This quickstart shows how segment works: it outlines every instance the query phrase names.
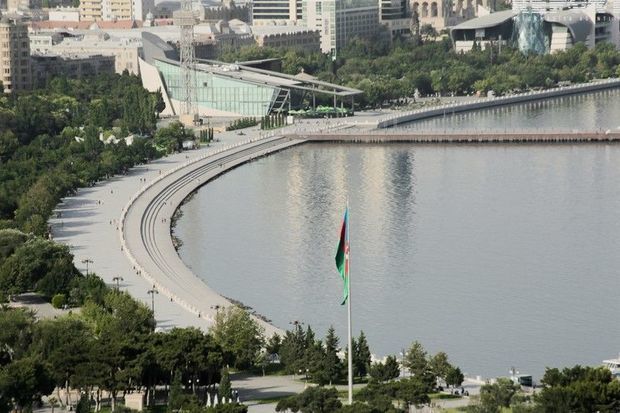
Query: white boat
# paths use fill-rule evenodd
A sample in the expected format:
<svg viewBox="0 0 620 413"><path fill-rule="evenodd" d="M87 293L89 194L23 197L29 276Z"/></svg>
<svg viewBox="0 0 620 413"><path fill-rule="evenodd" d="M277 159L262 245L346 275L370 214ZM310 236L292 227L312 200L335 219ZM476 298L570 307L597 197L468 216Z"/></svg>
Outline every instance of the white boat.
<svg viewBox="0 0 620 413"><path fill-rule="evenodd" d="M613 377L620 377L620 355L619 358L611 359L607 360L603 360L603 365L611 371Z"/></svg>

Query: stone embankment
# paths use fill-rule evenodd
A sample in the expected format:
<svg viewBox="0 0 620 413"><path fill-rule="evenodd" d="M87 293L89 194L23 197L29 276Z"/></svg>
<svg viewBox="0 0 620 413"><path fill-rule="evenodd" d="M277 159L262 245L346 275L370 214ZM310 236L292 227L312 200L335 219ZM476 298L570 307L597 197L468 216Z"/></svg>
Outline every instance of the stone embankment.
<svg viewBox="0 0 620 413"><path fill-rule="evenodd" d="M482 143L486 144L499 143L581 143L604 142L620 142L620 132L568 132L564 133L556 132L513 132L503 133L499 132L487 133L427 133L400 131L396 133L377 133L377 131L366 132L362 131L349 132L341 131L316 134L290 135L307 141L326 142L361 142L374 143L401 142L432 144L442 143L449 144Z"/></svg>
<svg viewBox="0 0 620 413"><path fill-rule="evenodd" d="M170 232L170 222L175 211L186 197L202 185L226 171L250 160L284 149L303 142L279 136L260 139L252 139L222 148L218 151L179 165L163 173L135 194L123 209L119 222L118 232L122 249L131 263L133 270L156 288L158 292L179 305L195 317L205 319L212 323L219 309L229 306L231 302L213 290L183 263L174 247ZM269 334L279 330L257 316L257 320Z"/></svg>
<svg viewBox="0 0 620 413"><path fill-rule="evenodd" d="M494 98L488 98L471 101L449 104L439 106L392 114L382 119L377 122L377 128L382 129L413 121L451 114L489 108L521 103L570 95L591 92L620 87L620 78L593 81L588 83L577 84L540 91L535 91L521 94L511 95Z"/></svg>

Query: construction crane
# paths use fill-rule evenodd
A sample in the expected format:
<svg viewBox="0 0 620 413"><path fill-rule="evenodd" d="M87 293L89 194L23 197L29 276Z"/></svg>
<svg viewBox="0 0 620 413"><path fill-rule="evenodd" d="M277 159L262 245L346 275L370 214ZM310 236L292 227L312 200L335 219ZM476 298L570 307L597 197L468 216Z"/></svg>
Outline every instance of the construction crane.
<svg viewBox="0 0 620 413"><path fill-rule="evenodd" d="M181 0L181 9L174 12L174 22L180 29L180 85L182 89L181 98L181 103L180 118L183 123L190 123L197 124L199 119L197 107L197 91L195 65L194 36L194 26L196 23L196 17L192 8L192 0Z"/></svg>

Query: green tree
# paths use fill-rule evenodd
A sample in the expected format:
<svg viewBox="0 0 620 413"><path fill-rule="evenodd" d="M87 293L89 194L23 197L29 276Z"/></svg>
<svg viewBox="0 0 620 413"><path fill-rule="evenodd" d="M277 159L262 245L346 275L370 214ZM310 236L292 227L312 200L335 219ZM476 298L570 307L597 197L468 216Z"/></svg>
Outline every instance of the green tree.
<svg viewBox="0 0 620 413"><path fill-rule="evenodd" d="M390 355L386 357L385 363L377 362L372 364L369 371L370 377L379 382L386 382L399 377L400 375L400 367L398 362L395 356Z"/></svg>
<svg viewBox="0 0 620 413"><path fill-rule="evenodd" d="M457 387L461 385L464 380L464 376L459 367L451 367L448 371L448 372L445 379L447 385Z"/></svg>
<svg viewBox="0 0 620 413"><path fill-rule="evenodd" d="M228 369L224 368L221 375L221 378L218 389L218 394L221 400L225 400L232 399L232 387L229 374Z"/></svg>
<svg viewBox="0 0 620 413"><path fill-rule="evenodd" d="M69 247L38 238L27 241L16 249L12 255L5 260L0 268L0 289L9 293L20 293L33 290L37 290L50 297L57 293L67 293L72 282L79 274L73 265L73 256L69 251Z"/></svg>
<svg viewBox="0 0 620 413"><path fill-rule="evenodd" d="M292 374L297 373L299 369L303 368L304 358L306 347L306 339L305 334L300 325L298 323L292 331L287 331L282 339L282 342L280 348L280 358L281 362L284 366L287 373Z"/></svg>
<svg viewBox="0 0 620 413"><path fill-rule="evenodd" d="M339 339L336 335L333 326L329 327L325 340L325 350L324 369L328 383L331 385L342 377L342 363L338 355L339 349Z"/></svg>
<svg viewBox="0 0 620 413"><path fill-rule="evenodd" d="M431 40L435 40L439 35L436 29L430 24L423 24L420 28L419 32L422 37L425 41Z"/></svg>
<svg viewBox="0 0 620 413"><path fill-rule="evenodd" d="M28 350L33 354L39 355L49 363L54 380L58 386L67 389L71 386L78 387L89 384L93 381L89 363L91 356L90 349L93 345L94 336L89 328L82 320L71 317L64 317L57 320L42 320L36 323L33 333L32 343Z"/></svg>
<svg viewBox="0 0 620 413"><path fill-rule="evenodd" d="M343 406L338 397L338 391L334 388L314 387L310 387L299 394L279 401L276 407L276 412L291 410L295 412L299 411L303 413L335 413Z"/></svg>
<svg viewBox="0 0 620 413"><path fill-rule="evenodd" d="M20 411L31 409L33 402L40 400L41 396L50 394L53 390L55 385L50 372L48 366L36 358L26 357L14 361L0 370L0 389L7 400L12 400L16 409Z"/></svg>
<svg viewBox="0 0 620 413"><path fill-rule="evenodd" d="M428 394L432 391L432 385L421 376L416 376L400 381L397 385L397 397L405 402L408 407L413 405L418 406L430 403L430 398Z"/></svg>
<svg viewBox="0 0 620 413"><path fill-rule="evenodd" d="M155 145L167 154L179 151L181 150L183 141L194 138L193 134L190 131L186 130L184 126L181 122L176 121L171 123L166 127L161 128L156 131L154 138Z"/></svg>
<svg viewBox="0 0 620 413"><path fill-rule="evenodd" d="M0 231L0 265L2 265L3 261L14 253L16 249L25 243L29 238L29 236L18 230L12 229L4 229Z"/></svg>
<svg viewBox="0 0 620 413"><path fill-rule="evenodd" d="M272 355L278 354L280 353L281 345L282 338L276 333L274 333L268 340L265 348L267 353L267 354Z"/></svg>
<svg viewBox="0 0 620 413"><path fill-rule="evenodd" d="M359 337L356 341L356 345L354 346L353 361L354 373L359 377L365 377L368 373L370 367L371 361L371 353L365 336L362 330Z"/></svg>
<svg viewBox="0 0 620 413"><path fill-rule="evenodd" d="M185 403L187 399L186 395L183 393L183 389L181 381L181 374L177 372L174 376L170 388L168 399L168 412L178 411Z"/></svg>
<svg viewBox="0 0 620 413"><path fill-rule="evenodd" d="M10 363L15 359L21 358L26 352L32 340L32 331L34 324L34 315L31 311L24 309L13 309L0 306L0 366L6 365Z"/></svg>
<svg viewBox="0 0 620 413"><path fill-rule="evenodd" d="M237 306L232 306L218 312L215 319L215 323L211 330L215 342L222 348L224 356L225 362L238 368L243 368L251 366L262 347L264 340L264 329L244 310Z"/></svg>
<svg viewBox="0 0 620 413"><path fill-rule="evenodd" d="M429 363L429 367L434 376L438 379L441 379L445 381L448 374L451 371L452 367L449 362L447 354L444 352L439 352L430 358Z"/></svg>
<svg viewBox="0 0 620 413"><path fill-rule="evenodd" d="M429 365L426 351L424 349L421 343L414 341L406 353L404 357L403 366L409 370L411 374L416 375L421 375L429 370Z"/></svg>
<svg viewBox="0 0 620 413"><path fill-rule="evenodd" d="M519 391L519 386L510 379L506 378L499 378L495 383L482 386L480 390L480 403L475 409L477 413L499 413L503 407L509 407L513 396Z"/></svg>
<svg viewBox="0 0 620 413"><path fill-rule="evenodd" d="M543 386L534 399L538 408L542 411L556 413L554 412L567 411L581 413L596 411L613 411L620 403L620 382L613 379L609 370L603 367L594 368L590 367L575 366L561 370L555 369L547 369L541 381Z"/></svg>

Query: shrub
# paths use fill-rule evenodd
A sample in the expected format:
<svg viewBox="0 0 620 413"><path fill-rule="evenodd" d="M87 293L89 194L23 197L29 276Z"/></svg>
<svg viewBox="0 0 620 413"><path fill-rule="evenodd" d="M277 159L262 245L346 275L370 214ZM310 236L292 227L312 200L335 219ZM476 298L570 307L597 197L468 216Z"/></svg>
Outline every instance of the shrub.
<svg viewBox="0 0 620 413"><path fill-rule="evenodd" d="M54 308L62 308L66 303L66 296L63 294L58 294L54 295L51 302Z"/></svg>

